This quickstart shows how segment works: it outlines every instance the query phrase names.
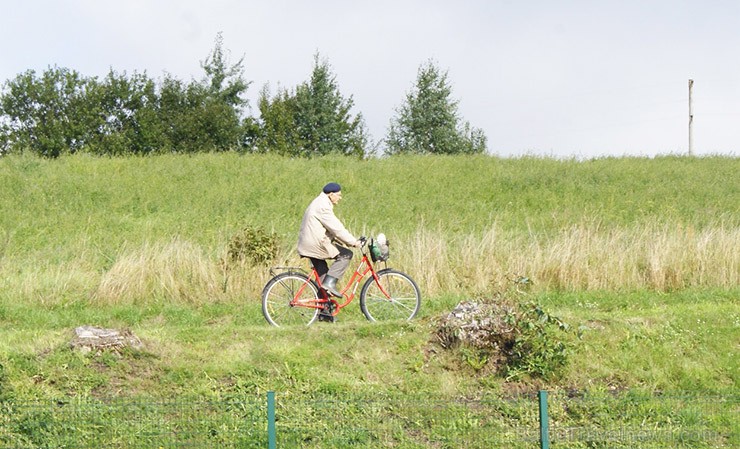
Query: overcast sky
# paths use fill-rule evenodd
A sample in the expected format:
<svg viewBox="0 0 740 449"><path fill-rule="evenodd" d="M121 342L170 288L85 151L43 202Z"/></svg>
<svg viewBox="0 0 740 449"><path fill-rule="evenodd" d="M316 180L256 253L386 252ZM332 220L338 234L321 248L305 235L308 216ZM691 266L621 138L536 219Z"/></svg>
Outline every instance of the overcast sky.
<svg viewBox="0 0 740 449"><path fill-rule="evenodd" d="M343 96L354 99L354 113L361 113L375 142L382 139L395 112L414 85L419 67L430 59L447 72L461 119L485 131L490 152L503 156L536 155L589 158L606 156L675 154L688 152L688 80L693 78L694 154L740 154L740 1L736 0L590 0L481 0L459 1L245 0L0 0L0 82L32 69L40 73L51 66L66 67L87 76L105 76L111 68L120 73L144 72L157 80L167 73L185 81L204 77L200 64L209 54L220 31L232 63L244 57L245 78L252 83L247 95L256 116L256 97L263 86L292 88L310 78L315 53L328 61Z"/></svg>

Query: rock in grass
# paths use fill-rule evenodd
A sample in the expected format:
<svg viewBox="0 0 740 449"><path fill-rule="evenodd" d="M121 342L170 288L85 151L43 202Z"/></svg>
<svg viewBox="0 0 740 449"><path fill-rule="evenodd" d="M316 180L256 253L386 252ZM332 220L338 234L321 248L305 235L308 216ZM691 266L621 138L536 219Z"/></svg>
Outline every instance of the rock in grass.
<svg viewBox="0 0 740 449"><path fill-rule="evenodd" d="M138 350L144 348L141 340L128 329L121 330L111 329L106 329L98 327L85 325L74 329L75 336L70 343L70 347L85 353L92 352L112 351L119 352L126 348L130 348Z"/></svg>

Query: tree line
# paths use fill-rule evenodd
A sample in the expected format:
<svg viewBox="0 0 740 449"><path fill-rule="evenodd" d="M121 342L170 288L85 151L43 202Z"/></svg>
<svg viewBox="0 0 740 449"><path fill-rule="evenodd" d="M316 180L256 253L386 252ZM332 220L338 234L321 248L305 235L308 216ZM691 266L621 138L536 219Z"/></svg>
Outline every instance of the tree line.
<svg viewBox="0 0 740 449"><path fill-rule="evenodd" d="M187 153L210 151L233 151L309 157L330 154L352 155L362 157L375 153L391 155L404 153L435 154L482 153L486 151L486 137L480 129L472 127L459 116L447 75L430 60L419 66L416 83L392 118L387 134L378 144L372 143L361 113L353 113L353 98L342 96L328 62L316 54L310 79L292 88L283 88L272 94L266 85L260 92L258 98L259 117L248 116L248 103L244 96L252 83L245 79L243 58L233 64L227 60L222 36L219 32L213 49L201 64L204 74L202 79L185 82L166 73L161 80L152 79L144 73L119 73L111 69L105 78L87 77L69 68L50 67L40 74L29 70L4 83L0 92L0 154L29 152L52 158L80 152L111 156L132 154Z"/></svg>

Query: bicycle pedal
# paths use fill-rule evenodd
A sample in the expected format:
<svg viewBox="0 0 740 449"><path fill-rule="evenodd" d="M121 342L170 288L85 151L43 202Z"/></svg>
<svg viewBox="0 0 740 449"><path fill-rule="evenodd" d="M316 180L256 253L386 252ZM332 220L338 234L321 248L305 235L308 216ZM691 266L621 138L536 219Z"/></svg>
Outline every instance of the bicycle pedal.
<svg viewBox="0 0 740 449"><path fill-rule="evenodd" d="M330 314L319 313L318 317L318 321L323 322L328 322L333 323L337 321L335 316L334 316Z"/></svg>

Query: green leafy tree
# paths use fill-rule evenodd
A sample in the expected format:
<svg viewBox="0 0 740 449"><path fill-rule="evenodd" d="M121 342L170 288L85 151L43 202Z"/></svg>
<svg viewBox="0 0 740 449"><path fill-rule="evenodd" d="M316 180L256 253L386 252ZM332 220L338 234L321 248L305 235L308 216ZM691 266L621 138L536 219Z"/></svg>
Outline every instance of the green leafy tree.
<svg viewBox="0 0 740 449"><path fill-rule="evenodd" d="M99 120L99 115L95 105L88 102L87 93L95 83L95 79L84 78L76 71L64 68L51 67L40 76L30 70L5 83L0 100L0 115L4 118L0 130L0 142L5 151L21 151L25 148L45 157L57 157L64 153L73 153L81 149L95 130L95 125Z"/></svg>
<svg viewBox="0 0 740 449"><path fill-rule="evenodd" d="M204 81L208 88L209 97L213 99L221 101L233 107L237 113L242 113L244 108L248 107L248 101L241 96L248 90L251 83L244 79L244 69L243 65L244 57L240 58L236 63L230 65L223 48L223 38L222 33L218 33L216 39L214 49L208 56L205 61L201 61L201 66L207 75Z"/></svg>
<svg viewBox="0 0 740 449"><path fill-rule="evenodd" d="M157 116L156 104L158 99L155 82L144 74L134 74L129 77L111 70L103 81L95 84L88 92L88 102L99 105L99 123L95 124L96 130L86 145L86 150L92 153L110 155L121 155L129 153L140 154L149 154L158 152L164 145L165 140L161 123Z"/></svg>
<svg viewBox="0 0 740 449"><path fill-rule="evenodd" d="M363 119L360 113L354 116L350 113L354 105L352 97L344 98L339 91L335 78L327 61L321 61L317 53L310 80L297 86L293 92L283 89L279 91L272 99L265 88L260 95L259 108L261 115L261 130L257 143L257 151L272 152L297 156L316 156L330 154L336 154L364 156L368 140Z"/></svg>
<svg viewBox="0 0 740 449"><path fill-rule="evenodd" d="M86 151L97 154L118 155L132 152L140 154L154 152L161 144L161 139L157 138L161 131L155 108L157 99L155 83L145 75L135 74L130 77L111 70L105 79L101 81L94 77L85 78L72 70L54 67L47 70L38 78L32 70L20 75L6 85L7 92L2 98L2 111L5 121L1 134L6 148L20 150L27 149L43 156L56 157L62 154Z"/></svg>
<svg viewBox="0 0 740 449"><path fill-rule="evenodd" d="M267 85L260 92L258 103L261 119L257 140L254 147L255 152L270 152L286 156L298 155L298 149L303 147L295 125L296 105L295 96L286 90L282 89L271 99Z"/></svg>
<svg viewBox="0 0 740 449"><path fill-rule="evenodd" d="M486 138L482 130L470 127L469 123L462 124L457 111L458 102L451 98L452 90L447 78L447 72L442 72L431 60L419 67L415 88L406 95L406 101L397 111L397 116L393 118L385 141L387 154L413 153L420 154L466 154L482 153L486 151Z"/></svg>
<svg viewBox="0 0 740 449"><path fill-rule="evenodd" d="M191 103L198 104L202 114L199 123L203 130L210 138L210 144L217 149L225 150L243 147L248 139L248 134L252 131L253 121L249 118L245 118L244 114L248 106L248 102L244 97L251 83L245 80L244 75L243 56L235 64L230 64L224 50L222 33L218 33L213 51L208 56L200 65L206 73L203 83L204 92L191 86L188 90Z"/></svg>
<svg viewBox="0 0 740 449"><path fill-rule="evenodd" d="M189 153L203 151L223 151L243 148L255 132L253 120L242 116L249 103L243 97L251 84L244 79L243 58L234 64L229 64L223 48L223 39L219 32L213 51L200 63L206 75L203 80L186 83L169 75L165 76L161 83L156 111L161 123L161 135L154 135L161 143L164 151Z"/></svg>
<svg viewBox="0 0 740 449"><path fill-rule="evenodd" d="M129 76L111 71L104 80L83 77L75 71L62 68L50 68L39 77L31 70L5 84L0 99L0 147L2 152L29 150L48 157L57 157L62 154L86 151L98 154L117 155L131 153L218 151L243 148L253 142L257 127L253 118L244 118L244 112L248 105L243 96L250 83L243 79L243 59L232 65L225 58L222 35L218 34L214 49L201 64L205 72L204 80L185 83L167 75L159 86L145 75L136 74Z"/></svg>
<svg viewBox="0 0 740 449"><path fill-rule="evenodd" d="M354 104L352 97L345 99L340 93L336 82L336 78L331 72L328 62L319 60L318 53L315 57L313 72L310 80L298 86L295 93L296 110L295 121L298 134L303 144L303 152L312 155L323 155L333 153L362 156L367 142L364 127L364 123L361 114L352 117L351 110Z"/></svg>
<svg viewBox="0 0 740 449"><path fill-rule="evenodd" d="M208 137L205 133L202 125L199 121L205 106L205 89L197 83L193 82L188 84L167 74L161 82L157 111L164 130L163 152L180 152L187 153L210 149L207 141Z"/></svg>
<svg viewBox="0 0 740 449"><path fill-rule="evenodd" d="M243 140L243 131L240 119L231 106L212 97L207 87L197 82L187 83L167 75L162 81L156 110L161 124L162 135L160 137L163 152L190 153L204 151L222 151L240 148Z"/></svg>

